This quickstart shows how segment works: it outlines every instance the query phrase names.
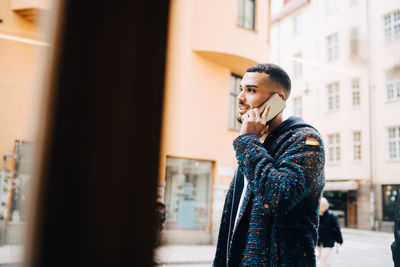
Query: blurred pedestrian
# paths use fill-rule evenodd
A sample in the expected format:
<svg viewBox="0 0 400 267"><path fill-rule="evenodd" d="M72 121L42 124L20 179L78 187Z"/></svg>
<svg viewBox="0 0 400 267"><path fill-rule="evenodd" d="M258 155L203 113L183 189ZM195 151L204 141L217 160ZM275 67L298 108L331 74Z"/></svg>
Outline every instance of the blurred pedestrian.
<svg viewBox="0 0 400 267"><path fill-rule="evenodd" d="M317 240L318 210L324 184L324 162L325 156L323 144L319 132L300 118L292 117L284 120L278 104L286 101L290 94L291 84L288 74L276 64L260 64L249 68L240 83L241 92L238 96L238 121L242 123L240 135L233 141L238 167L226 197L222 216L214 265L215 267L238 266L290 266L315 267L315 244ZM278 112L271 120L267 120L269 112L274 110ZM265 108L259 108L268 98L272 103Z"/></svg>
<svg viewBox="0 0 400 267"><path fill-rule="evenodd" d="M395 210L395 221L394 236L395 240L392 245L391 247L392 249L392 255L395 267L400 267L400 198L398 195L397 200L397 204Z"/></svg>
<svg viewBox="0 0 400 267"><path fill-rule="evenodd" d="M326 267L330 266L329 262L329 258L336 241L340 246L343 242L342 236L339 223L337 218L329 209L329 203L325 197L321 199L319 215L320 213L320 224L318 234L319 232L318 246L319 258L321 267Z"/></svg>

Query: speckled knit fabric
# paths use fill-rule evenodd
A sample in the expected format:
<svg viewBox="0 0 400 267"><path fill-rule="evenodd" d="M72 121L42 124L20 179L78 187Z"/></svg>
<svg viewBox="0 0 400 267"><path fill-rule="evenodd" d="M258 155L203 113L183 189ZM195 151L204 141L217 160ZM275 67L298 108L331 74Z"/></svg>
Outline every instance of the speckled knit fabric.
<svg viewBox="0 0 400 267"><path fill-rule="evenodd" d="M316 266L314 250L317 240L317 232L319 220L319 204L325 180L324 175L324 163L325 157L323 145L320 135L314 128L305 126L281 131L278 136L269 136L263 146L254 134L247 134L237 137L233 143L240 171L245 175L249 183L239 215L237 227L233 233L230 224L231 210L234 191L234 178L227 194L222 216L215 259L213 266ZM291 117L295 124L302 119ZM231 239L229 246L227 240L230 233Z"/></svg>

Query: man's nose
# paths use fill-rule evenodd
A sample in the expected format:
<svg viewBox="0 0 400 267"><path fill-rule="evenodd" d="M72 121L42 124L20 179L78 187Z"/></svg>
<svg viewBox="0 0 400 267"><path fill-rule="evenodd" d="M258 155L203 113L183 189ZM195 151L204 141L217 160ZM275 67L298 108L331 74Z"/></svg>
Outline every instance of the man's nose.
<svg viewBox="0 0 400 267"><path fill-rule="evenodd" d="M240 91L239 95L238 93L237 99L239 102L244 101L245 97L244 96L244 90Z"/></svg>

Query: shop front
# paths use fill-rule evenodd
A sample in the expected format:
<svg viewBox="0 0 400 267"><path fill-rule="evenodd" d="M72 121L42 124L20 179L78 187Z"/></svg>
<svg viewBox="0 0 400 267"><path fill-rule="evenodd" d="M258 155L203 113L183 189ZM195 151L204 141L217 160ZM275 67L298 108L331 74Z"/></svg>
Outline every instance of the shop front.
<svg viewBox="0 0 400 267"><path fill-rule="evenodd" d="M211 224L210 211L211 181L213 165L212 161L197 160L167 157L166 173L164 197L166 208L166 218L162 240L163 243L200 244L207 244L211 243Z"/></svg>
<svg viewBox="0 0 400 267"><path fill-rule="evenodd" d="M357 207L358 185L356 181L352 180L348 180L346 181L327 181L324 191L323 196L327 199L330 204L330 209L338 218L339 222L342 227L357 228Z"/></svg>

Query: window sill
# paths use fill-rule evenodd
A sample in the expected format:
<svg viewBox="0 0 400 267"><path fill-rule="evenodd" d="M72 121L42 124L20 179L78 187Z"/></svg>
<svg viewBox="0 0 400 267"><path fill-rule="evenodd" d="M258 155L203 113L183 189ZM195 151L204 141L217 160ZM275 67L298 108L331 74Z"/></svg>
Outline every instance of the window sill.
<svg viewBox="0 0 400 267"><path fill-rule="evenodd" d="M333 115L339 113L340 110L338 109L336 110L330 110L326 112L326 115Z"/></svg>
<svg viewBox="0 0 400 267"><path fill-rule="evenodd" d="M228 130L231 131L236 132L240 132L240 129L236 129L228 127Z"/></svg>
<svg viewBox="0 0 400 267"><path fill-rule="evenodd" d="M384 162L389 163L400 163L400 159L388 159Z"/></svg>
<svg viewBox="0 0 400 267"><path fill-rule="evenodd" d="M400 103L400 98L394 98L396 99L389 100L385 100L385 104Z"/></svg>
<svg viewBox="0 0 400 267"><path fill-rule="evenodd" d="M361 105L357 105L359 106L351 106L351 110L357 111L362 110Z"/></svg>
<svg viewBox="0 0 400 267"><path fill-rule="evenodd" d="M256 29L250 29L245 27L238 24L235 25L240 29L246 30L246 31L257 34L258 32L257 33Z"/></svg>

